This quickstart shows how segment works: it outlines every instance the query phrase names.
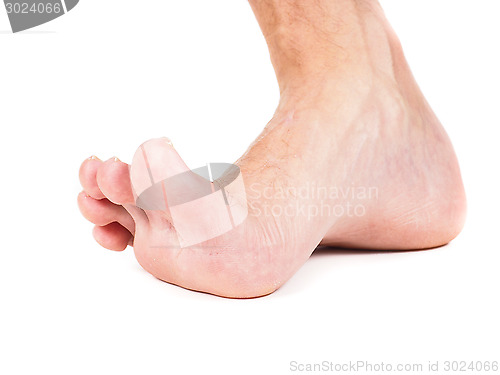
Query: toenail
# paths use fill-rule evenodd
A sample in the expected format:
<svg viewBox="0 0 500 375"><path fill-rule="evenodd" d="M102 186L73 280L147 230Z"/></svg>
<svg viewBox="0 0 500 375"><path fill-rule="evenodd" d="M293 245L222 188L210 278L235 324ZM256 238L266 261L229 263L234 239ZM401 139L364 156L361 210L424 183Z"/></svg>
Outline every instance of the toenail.
<svg viewBox="0 0 500 375"><path fill-rule="evenodd" d="M100 161L102 160L97 157L98 156L93 155L87 159L90 160L96 160Z"/></svg>
<svg viewBox="0 0 500 375"><path fill-rule="evenodd" d="M118 157L114 157L112 158L114 162L121 162L121 161Z"/></svg>
<svg viewBox="0 0 500 375"><path fill-rule="evenodd" d="M87 198L88 198L91 196L88 194L84 191L83 191L80 193L82 197Z"/></svg>
<svg viewBox="0 0 500 375"><path fill-rule="evenodd" d="M168 145L173 146L173 144L171 140L167 137L163 137L162 140L163 138L164 142L165 140Z"/></svg>

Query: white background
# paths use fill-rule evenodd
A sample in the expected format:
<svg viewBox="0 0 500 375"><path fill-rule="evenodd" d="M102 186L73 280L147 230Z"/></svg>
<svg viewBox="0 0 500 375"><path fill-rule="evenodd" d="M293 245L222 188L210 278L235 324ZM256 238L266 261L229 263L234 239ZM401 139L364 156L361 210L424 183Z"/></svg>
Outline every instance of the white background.
<svg viewBox="0 0 500 375"><path fill-rule="evenodd" d="M30 31L11 35L6 14L0 6L0 163L1 167L0 334L0 374L289 374L290 362L353 361L426 363L439 360L500 360L499 295L499 173L500 29L498 1L417 0L386 0L382 3L405 48L408 60L423 90L451 137L460 160L469 200L468 222L462 234L447 247L423 252L390 253L319 250L287 284L271 296L250 300L231 300L193 292L158 281L139 267L130 248L121 254L101 249L91 237L92 225L81 218L75 201L79 188L78 169L82 160L94 154L106 159L116 155L128 163L138 145L151 137L169 136L191 168L212 161L231 162L240 156L269 120L277 104L278 92L264 40L248 4L244 0L180 1L84 0L66 16Z"/></svg>

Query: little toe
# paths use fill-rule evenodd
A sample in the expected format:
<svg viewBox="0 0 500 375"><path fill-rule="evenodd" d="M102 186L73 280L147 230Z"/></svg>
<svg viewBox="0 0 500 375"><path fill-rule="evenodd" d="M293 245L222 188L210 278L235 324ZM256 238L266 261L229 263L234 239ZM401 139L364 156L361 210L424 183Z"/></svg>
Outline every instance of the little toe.
<svg viewBox="0 0 500 375"><path fill-rule="evenodd" d="M79 176L81 184L85 192L93 198L97 199L101 199L105 198L104 194L101 191L97 183L97 179L96 178L98 169L99 169L103 162L95 156L92 156L84 161L81 166L79 172Z"/></svg>
<svg viewBox="0 0 500 375"><path fill-rule="evenodd" d="M131 244L132 234L124 227L118 223L114 222L109 224L105 226L95 226L93 231L93 235L96 241L103 247L107 249L117 251L121 251L125 250L128 245Z"/></svg>

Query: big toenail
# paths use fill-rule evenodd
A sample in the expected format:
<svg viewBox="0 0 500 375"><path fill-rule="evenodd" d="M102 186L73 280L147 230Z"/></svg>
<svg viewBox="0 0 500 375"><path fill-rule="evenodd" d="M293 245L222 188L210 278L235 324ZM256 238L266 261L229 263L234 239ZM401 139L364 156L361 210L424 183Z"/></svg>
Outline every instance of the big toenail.
<svg viewBox="0 0 500 375"><path fill-rule="evenodd" d="M171 140L167 137L164 137L161 139L165 140L168 145L173 146L173 144Z"/></svg>
<svg viewBox="0 0 500 375"><path fill-rule="evenodd" d="M93 155L87 159L90 160L96 160L100 161L102 160L97 157L98 156Z"/></svg>

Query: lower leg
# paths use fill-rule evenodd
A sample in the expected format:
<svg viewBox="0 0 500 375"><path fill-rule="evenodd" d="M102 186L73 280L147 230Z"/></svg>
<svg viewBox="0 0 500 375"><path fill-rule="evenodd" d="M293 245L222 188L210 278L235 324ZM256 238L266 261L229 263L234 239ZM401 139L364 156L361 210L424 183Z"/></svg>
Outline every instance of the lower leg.
<svg viewBox="0 0 500 375"><path fill-rule="evenodd" d="M250 0L250 4L254 12L268 44L272 61L282 90L294 83L299 87L303 82L295 82L306 75L309 80L314 77L323 78L324 74L336 71L343 74L345 66L349 66L349 74L352 74L355 66L359 68L359 73L363 74L368 65L383 63L391 53L390 48L396 47L397 40L385 18L382 10L377 0Z"/></svg>

